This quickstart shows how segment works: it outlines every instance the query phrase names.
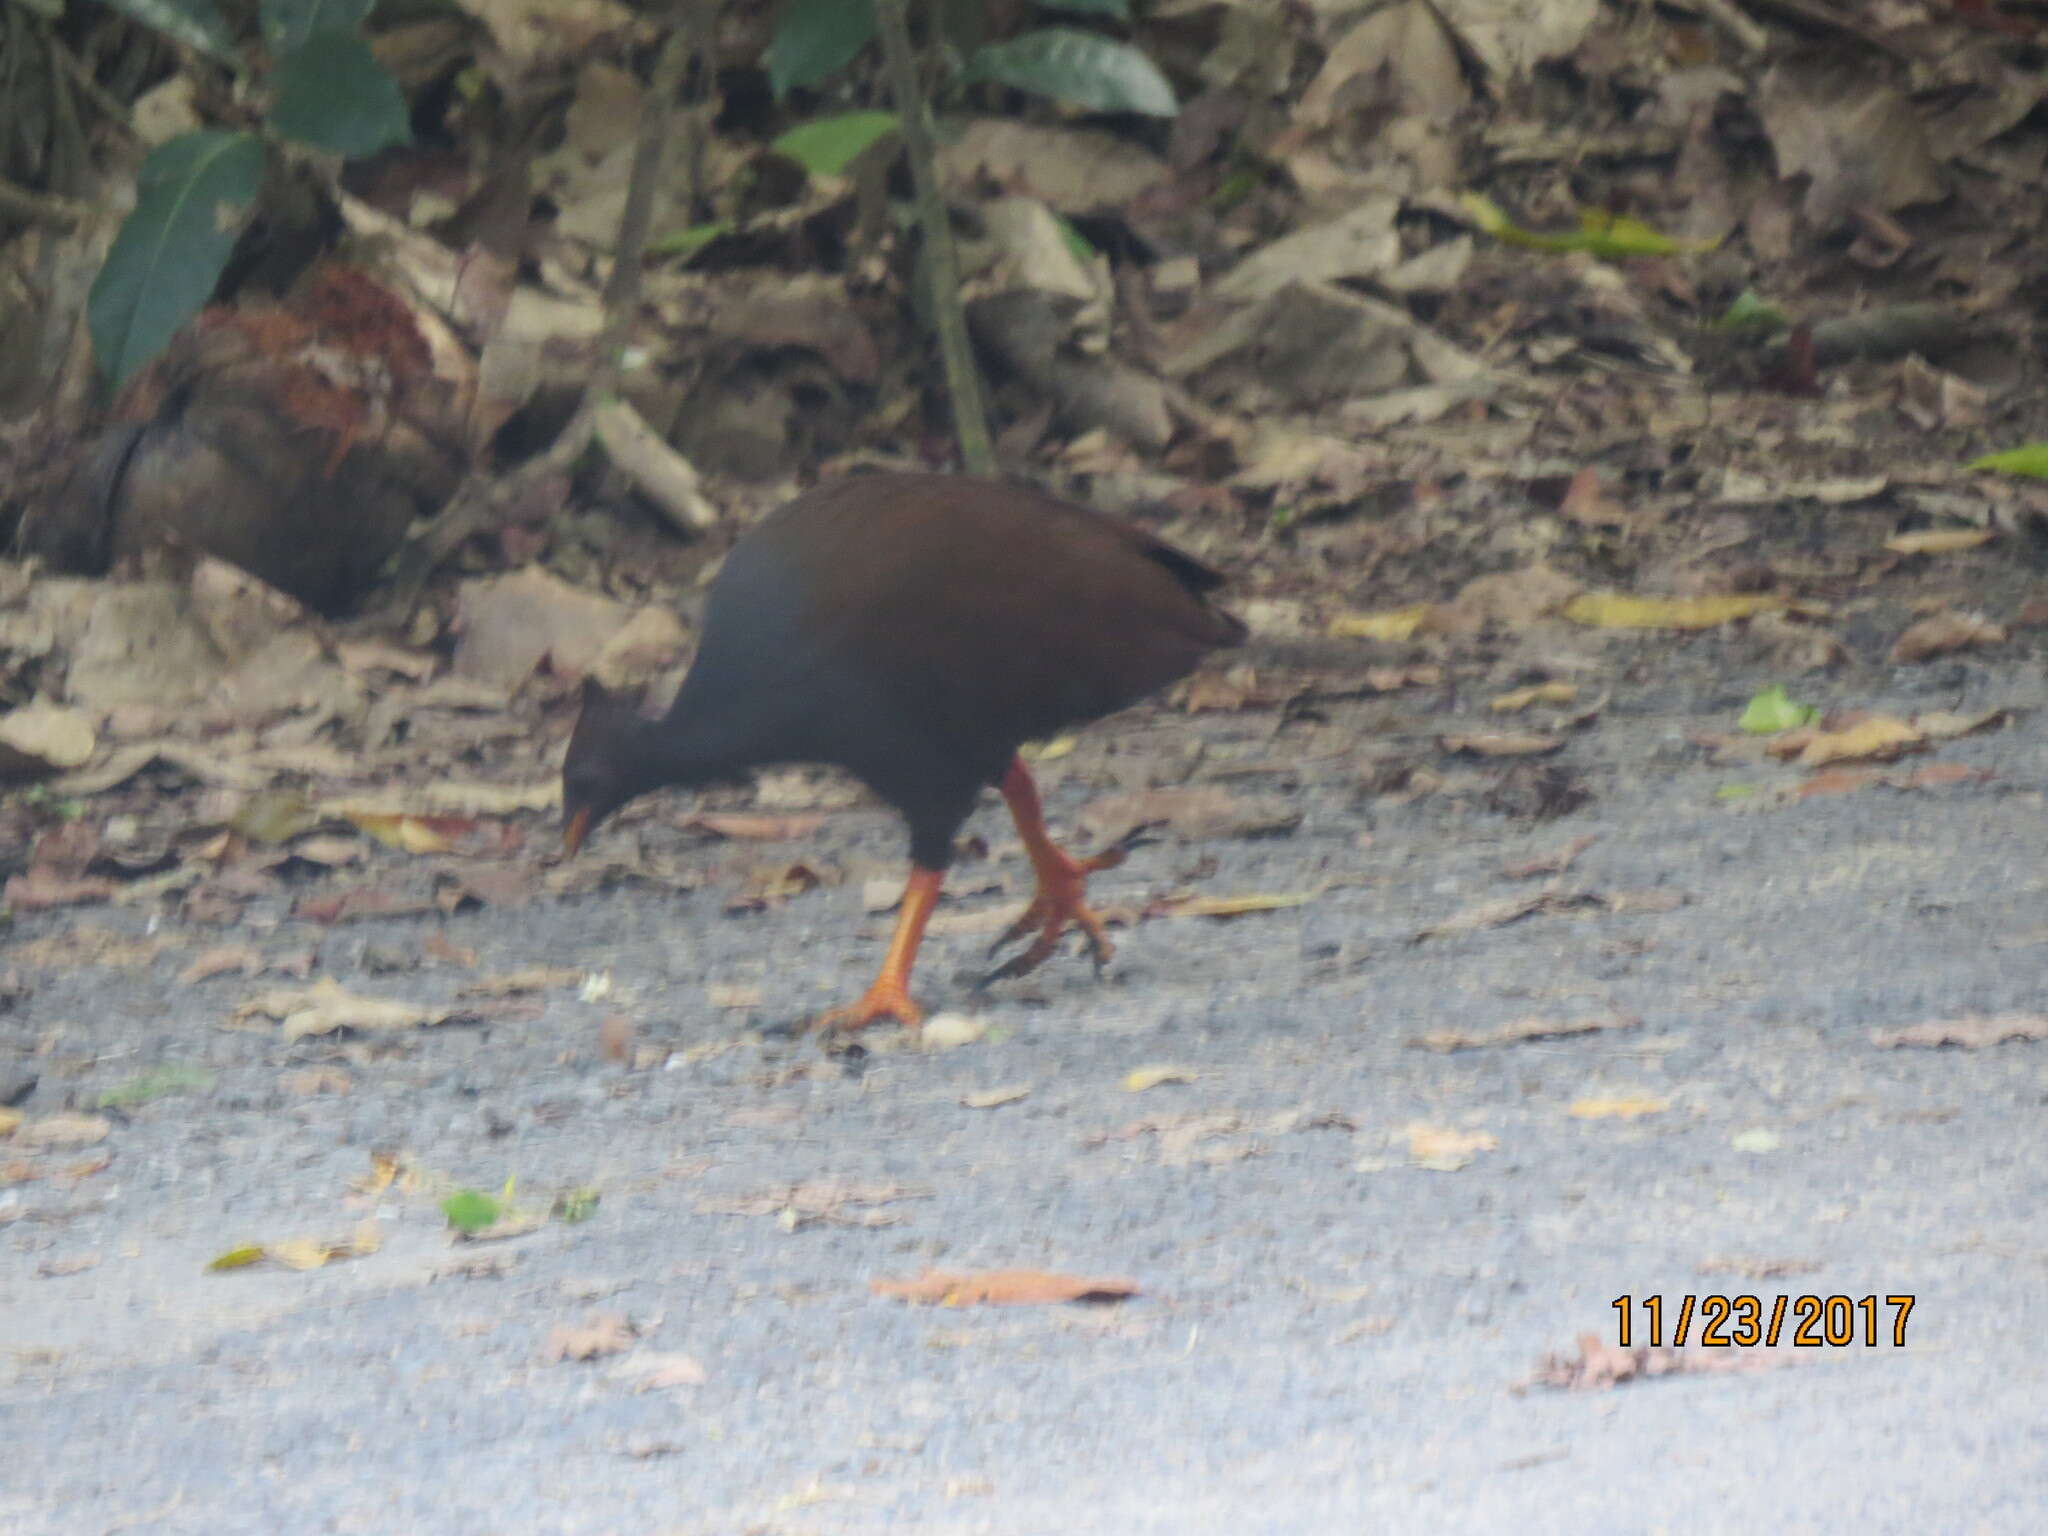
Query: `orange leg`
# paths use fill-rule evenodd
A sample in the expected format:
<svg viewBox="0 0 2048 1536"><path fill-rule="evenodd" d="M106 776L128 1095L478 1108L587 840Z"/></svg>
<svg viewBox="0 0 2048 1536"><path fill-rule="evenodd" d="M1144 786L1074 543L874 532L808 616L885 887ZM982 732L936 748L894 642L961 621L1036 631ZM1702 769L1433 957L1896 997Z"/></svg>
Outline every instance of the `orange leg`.
<svg viewBox="0 0 2048 1536"><path fill-rule="evenodd" d="M1100 918L1084 904L1087 875L1122 863L1125 851L1118 847L1087 859L1076 859L1058 847L1048 834L1036 785L1021 759L1014 759L999 786L1033 865L1037 882L1036 895L1023 914L991 947L991 954L1036 929L1037 936L1027 950L991 972L990 980L1026 974L1050 957L1068 926L1078 927L1085 936L1098 971L1106 964L1114 951Z"/></svg>
<svg viewBox="0 0 2048 1536"><path fill-rule="evenodd" d="M911 1031L921 1026L924 1011L909 997L908 982L928 921L937 902L945 872L914 865L900 905L897 924L879 973L858 1003L826 1013L818 1022L824 1030L853 1032L881 1018L892 1018Z"/></svg>

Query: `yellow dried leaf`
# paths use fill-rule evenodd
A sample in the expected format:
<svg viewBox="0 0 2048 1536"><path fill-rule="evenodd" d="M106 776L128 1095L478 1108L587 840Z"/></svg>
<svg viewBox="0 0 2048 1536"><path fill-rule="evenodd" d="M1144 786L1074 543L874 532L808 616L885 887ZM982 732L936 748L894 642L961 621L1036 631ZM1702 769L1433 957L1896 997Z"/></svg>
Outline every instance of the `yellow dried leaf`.
<svg viewBox="0 0 2048 1536"><path fill-rule="evenodd" d="M355 812L348 817L360 830L380 843L410 853L437 853L450 851L453 845L447 837L424 818L406 813Z"/></svg>
<svg viewBox="0 0 2048 1536"><path fill-rule="evenodd" d="M1978 547L1991 540L1995 535L1992 529L1947 528L1922 530L1898 534L1886 539L1883 547L1893 552L1912 555L1939 554L1964 551Z"/></svg>
<svg viewBox="0 0 2048 1536"><path fill-rule="evenodd" d="M1429 615L1430 605L1422 604L1399 609L1367 613L1340 613L1328 621L1327 634L1332 638L1358 638L1392 642L1408 640L1417 632Z"/></svg>
<svg viewBox="0 0 2048 1536"><path fill-rule="evenodd" d="M1873 716L1843 730L1817 733L1807 740L1796 761L1803 767L1816 768L1849 761L1887 761L1924 745L1924 733L1912 723L1894 716Z"/></svg>
<svg viewBox="0 0 2048 1536"><path fill-rule="evenodd" d="M1317 896L1315 892L1265 893L1226 897L1169 897L1158 903L1153 910L1156 914L1171 917L1225 917L1284 909L1306 904Z"/></svg>
<svg viewBox="0 0 2048 1536"><path fill-rule="evenodd" d="M303 1238L294 1238L264 1245L264 1256L291 1269L304 1271L318 1268L324 1265L333 1254L332 1246L325 1241Z"/></svg>
<svg viewBox="0 0 2048 1536"><path fill-rule="evenodd" d="M1129 1072L1122 1081L1122 1087L1127 1091L1140 1092L1166 1084L1179 1083L1183 1084L1195 1082L1200 1074L1188 1068L1169 1065L1140 1067Z"/></svg>
<svg viewBox="0 0 2048 1536"><path fill-rule="evenodd" d="M1457 1171L1468 1165L1477 1153L1498 1148L1498 1138L1486 1131L1459 1129L1418 1124L1408 1127L1409 1154L1416 1166L1433 1171Z"/></svg>
<svg viewBox="0 0 2048 1536"><path fill-rule="evenodd" d="M1579 693L1575 685L1559 682L1548 682L1518 689L1497 696L1489 701L1489 708L1496 712L1515 712L1537 703L1564 705L1574 701Z"/></svg>
<svg viewBox="0 0 2048 1536"><path fill-rule="evenodd" d="M1031 1093L1030 1085L1009 1085L970 1093L963 1096L960 1102L965 1107L980 1109L996 1107L1023 1099Z"/></svg>
<svg viewBox="0 0 2048 1536"><path fill-rule="evenodd" d="M22 1111L10 1108L0 1107L0 1136L9 1136L22 1124L25 1117Z"/></svg>
<svg viewBox="0 0 2048 1536"><path fill-rule="evenodd" d="M1614 592L1584 593L1569 600L1561 610L1567 619L1593 627L1635 629L1641 628L1687 630L1709 628L1786 606L1783 598L1768 594L1732 594L1686 598L1642 598Z"/></svg>
<svg viewBox="0 0 2048 1536"><path fill-rule="evenodd" d="M1669 1099L1647 1095L1602 1096L1588 1097L1577 1100L1570 1106L1569 1113L1574 1118L1589 1119L1612 1118L1631 1119L1662 1112L1669 1108Z"/></svg>

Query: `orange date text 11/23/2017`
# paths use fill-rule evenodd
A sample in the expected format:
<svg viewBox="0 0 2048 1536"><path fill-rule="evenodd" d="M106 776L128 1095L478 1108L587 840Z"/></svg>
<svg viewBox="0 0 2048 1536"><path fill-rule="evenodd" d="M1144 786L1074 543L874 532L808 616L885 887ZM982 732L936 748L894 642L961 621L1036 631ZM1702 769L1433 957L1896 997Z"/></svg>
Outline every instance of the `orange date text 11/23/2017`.
<svg viewBox="0 0 2048 1536"><path fill-rule="evenodd" d="M1621 1347L1699 1344L1703 1347L1777 1347L1781 1342L1797 1347L1905 1347L1907 1322L1916 1301L1915 1295L1806 1295L1765 1298L1754 1295L1684 1294L1673 1308L1662 1295L1618 1296L1611 1304L1619 1316L1617 1344Z"/></svg>

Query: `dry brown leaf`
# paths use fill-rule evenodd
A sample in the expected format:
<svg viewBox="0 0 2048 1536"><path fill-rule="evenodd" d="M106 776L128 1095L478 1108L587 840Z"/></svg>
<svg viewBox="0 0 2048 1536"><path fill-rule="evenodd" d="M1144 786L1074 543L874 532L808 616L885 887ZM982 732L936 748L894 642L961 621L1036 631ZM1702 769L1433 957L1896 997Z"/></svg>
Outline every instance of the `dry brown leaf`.
<svg viewBox="0 0 2048 1536"><path fill-rule="evenodd" d="M1890 761L1910 751L1923 750L1926 737L1913 723L1894 716L1875 715L1840 730L1816 732L1806 738L1795 759L1802 767L1817 768L1839 763Z"/></svg>
<svg viewBox="0 0 2048 1536"><path fill-rule="evenodd" d="M462 988L459 995L497 997L527 994L558 988L579 986L587 973L578 968L534 965L513 972L480 978Z"/></svg>
<svg viewBox="0 0 2048 1536"><path fill-rule="evenodd" d="M1418 1123L1408 1127L1406 1133L1409 1155L1415 1166L1432 1171L1457 1171L1468 1165L1478 1153L1498 1149L1498 1138L1487 1131L1432 1126Z"/></svg>
<svg viewBox="0 0 2048 1536"><path fill-rule="evenodd" d="M385 846L409 853L443 853L452 851L456 840L473 830L473 824L463 818L396 813L356 811L347 818L364 833Z"/></svg>
<svg viewBox="0 0 2048 1536"><path fill-rule="evenodd" d="M1166 1084L1188 1084L1197 1081L1201 1074L1193 1069L1175 1065L1154 1065L1132 1069L1120 1082L1125 1091L1141 1092Z"/></svg>
<svg viewBox="0 0 2048 1536"><path fill-rule="evenodd" d="M63 1148L93 1145L105 1139L111 1129L111 1123L101 1116L67 1113L48 1116L21 1124L13 1133L12 1142L17 1148Z"/></svg>
<svg viewBox="0 0 2048 1536"><path fill-rule="evenodd" d="M273 989L242 1002L232 1014L232 1023L239 1028L254 1019L266 1017L280 1021L280 1037L289 1042L344 1029L366 1032L392 1032L436 1025L458 1016L459 1010L354 995L345 991L333 977L323 978L308 989Z"/></svg>
<svg viewBox="0 0 2048 1536"><path fill-rule="evenodd" d="M1618 1118L1631 1120L1666 1111L1670 1106L1670 1101L1664 1097L1642 1094L1629 1095L1584 1097L1572 1102L1568 1112L1573 1118L1586 1119Z"/></svg>
<svg viewBox="0 0 2048 1536"><path fill-rule="evenodd" d="M1409 1046L1445 1053L1498 1046L1559 1039L1588 1034L1637 1028L1641 1020L1629 1015L1615 1014L1568 1021L1530 1017L1481 1034L1452 1030L1435 1031L1410 1039Z"/></svg>
<svg viewBox="0 0 2048 1536"><path fill-rule="evenodd" d="M318 1067L285 1073L280 1079L280 1084L287 1092L300 1097L313 1097L330 1094L341 1095L352 1092L353 1081L347 1073L337 1068Z"/></svg>
<svg viewBox="0 0 2048 1536"><path fill-rule="evenodd" d="M9 877L0 893L0 904L21 911L41 911L108 900L120 891L120 885L112 880L95 877L67 877L39 865L22 874Z"/></svg>
<svg viewBox="0 0 2048 1536"><path fill-rule="evenodd" d="M1117 845L1145 826L1164 825L1186 840L1264 836L1292 831L1301 822L1301 810L1278 797L1240 797L1214 786L1185 786L1134 791L1100 798L1081 810L1078 826L1099 844Z"/></svg>
<svg viewBox="0 0 2048 1536"><path fill-rule="evenodd" d="M606 1374L637 1391L668 1390L703 1385L709 1378L701 1362L686 1354L656 1351L638 1351L615 1361Z"/></svg>
<svg viewBox="0 0 2048 1536"><path fill-rule="evenodd" d="M2010 1013L1992 1016L1967 1016L1952 1020L1929 1022L1897 1029L1872 1032L1871 1043L1882 1048L1922 1047L1931 1048L1951 1046L1978 1049L2013 1041L2027 1042L2048 1039L2048 1016Z"/></svg>
<svg viewBox="0 0 2048 1536"><path fill-rule="evenodd" d="M1123 1278L1083 1277L1032 1270L1018 1270L953 1273L928 1270L914 1279L894 1280L878 1277L870 1282L873 1293L920 1303L950 1306L991 1305L1042 1305L1082 1301L1095 1302L1119 1301L1141 1293L1136 1282Z"/></svg>
<svg viewBox="0 0 2048 1536"><path fill-rule="evenodd" d="M1282 910L1306 904L1316 899L1321 892L1259 893L1222 897L1184 895L1163 897L1148 905L1144 912L1147 917L1184 918L1189 917L1229 918L1247 914Z"/></svg>
<svg viewBox="0 0 2048 1536"><path fill-rule="evenodd" d="M262 959L253 947L242 945L218 946L204 951L178 973L178 983L190 985L227 972L254 973L262 968Z"/></svg>
<svg viewBox="0 0 2048 1536"><path fill-rule="evenodd" d="M1768 594L1732 594L1669 599L1643 598L1612 592L1584 593L1563 604L1564 617L1581 624L1600 628L1688 630L1710 628L1785 606L1786 599Z"/></svg>
<svg viewBox="0 0 2048 1536"><path fill-rule="evenodd" d="M617 1064L628 1064L632 1059L635 1030L632 1022L623 1015L609 1014L601 1021L598 1033L600 1054L603 1060Z"/></svg>
<svg viewBox="0 0 2048 1536"><path fill-rule="evenodd" d="M1327 634L1332 638L1356 638L1395 642L1411 639L1430 616L1431 608L1426 604L1377 613L1343 613L1332 618L1327 625Z"/></svg>
<svg viewBox="0 0 2048 1536"><path fill-rule="evenodd" d="M1031 1086L1019 1084L976 1091L963 1095L960 1102L965 1108L983 1109L997 1107L1019 1101L1031 1093Z"/></svg>
<svg viewBox="0 0 2048 1536"><path fill-rule="evenodd" d="M2010 721L2012 712L2005 708L1996 708L1968 715L1950 711L1929 711L1916 715L1912 722L1931 739L1947 740L2002 726Z"/></svg>
<svg viewBox="0 0 2048 1536"><path fill-rule="evenodd" d="M1570 867L1597 839L1597 834L1585 834L1551 853L1529 861L1502 866L1500 873L1504 878L1521 879L1560 874Z"/></svg>
<svg viewBox="0 0 2048 1536"><path fill-rule="evenodd" d="M90 759L98 742L90 718L82 711L38 699L0 715L0 780L41 778L80 767Z"/></svg>
<svg viewBox="0 0 2048 1536"><path fill-rule="evenodd" d="M1947 610L1919 621L1903 632L1893 646L1888 658L1895 664L1913 663L1968 648L2001 644L2007 639L2006 629L1981 615Z"/></svg>
<svg viewBox="0 0 2048 1536"><path fill-rule="evenodd" d="M417 894L395 891L379 885L362 885L331 893L303 896L294 901L291 912L294 917L307 921L328 924L373 918L417 915L434 910L432 901Z"/></svg>
<svg viewBox="0 0 2048 1536"><path fill-rule="evenodd" d="M631 1320L619 1314L599 1313L590 1315L581 1325L559 1325L550 1332L543 1354L546 1362L582 1362L627 1350L640 1333Z"/></svg>
<svg viewBox="0 0 2048 1536"><path fill-rule="evenodd" d="M1441 745L1447 752L1487 757L1519 757L1546 754L1558 750L1564 743L1563 738L1539 733L1472 733L1459 735L1447 734L1439 738Z"/></svg>
<svg viewBox="0 0 2048 1536"><path fill-rule="evenodd" d="M1957 552L1977 548L1995 537L1995 531L1987 528L1945 528L1912 531L1893 535L1884 541L1884 548L1895 553L1911 555L1927 555Z"/></svg>
<svg viewBox="0 0 2048 1536"><path fill-rule="evenodd" d="M1559 682L1547 682L1514 690L1496 696L1489 701L1489 708L1497 713L1516 712L1537 703L1563 705L1573 703L1579 694L1576 685Z"/></svg>
<svg viewBox="0 0 2048 1536"><path fill-rule="evenodd" d="M815 1220L860 1227L880 1227L898 1224L901 1215L874 1207L930 1198L930 1190L895 1184L851 1184L820 1180L774 1187L749 1195L730 1197L705 1197L695 1207L704 1214L773 1215L788 1229Z"/></svg>

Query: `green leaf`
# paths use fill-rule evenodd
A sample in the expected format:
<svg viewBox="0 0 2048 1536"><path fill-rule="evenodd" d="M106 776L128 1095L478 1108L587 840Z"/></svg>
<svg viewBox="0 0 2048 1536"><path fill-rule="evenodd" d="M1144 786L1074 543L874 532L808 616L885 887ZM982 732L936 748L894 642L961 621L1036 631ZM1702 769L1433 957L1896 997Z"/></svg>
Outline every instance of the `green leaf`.
<svg viewBox="0 0 2048 1536"><path fill-rule="evenodd" d="M554 1204L553 1213L565 1223L574 1224L588 1219L595 1214L601 1202L601 1191L593 1188L579 1187L559 1196Z"/></svg>
<svg viewBox="0 0 2048 1536"><path fill-rule="evenodd" d="M315 36L325 33L355 34L360 32L375 4L375 0L261 0L261 26L264 37L279 50L296 49Z"/></svg>
<svg viewBox="0 0 2048 1536"><path fill-rule="evenodd" d="M405 99L396 81L376 60L364 39L353 33L322 32L280 57L272 82L275 95L269 123L280 135L351 159L411 140Z"/></svg>
<svg viewBox="0 0 2048 1536"><path fill-rule="evenodd" d="M212 1074L202 1069L179 1063L168 1064L130 1078L100 1094L97 1103L100 1108L136 1106L166 1096L210 1087L214 1080Z"/></svg>
<svg viewBox="0 0 2048 1536"><path fill-rule="evenodd" d="M1084 264L1091 262L1101 253L1072 223L1056 213L1054 217L1064 244L1076 260Z"/></svg>
<svg viewBox="0 0 2048 1536"><path fill-rule="evenodd" d="M1746 289L1733 300L1727 309L1713 324L1714 329L1724 331L1751 331L1772 333L1790 328L1790 320L1783 310L1763 298L1753 290Z"/></svg>
<svg viewBox="0 0 2048 1536"><path fill-rule="evenodd" d="M231 60L234 53L234 41L228 26L213 0L108 0L111 7L164 36L218 59Z"/></svg>
<svg viewBox="0 0 2048 1536"><path fill-rule="evenodd" d="M967 78L993 81L1097 111L1138 113L1162 117L1175 116L1179 108L1170 83L1145 54L1133 46L1087 32L1065 28L1044 28L975 51L968 63Z"/></svg>
<svg viewBox="0 0 2048 1536"><path fill-rule="evenodd" d="M790 0L768 50L767 61L772 91L778 99L792 90L812 86L850 63L877 35L872 0Z"/></svg>
<svg viewBox="0 0 2048 1536"><path fill-rule="evenodd" d="M140 172L136 206L125 220L94 283L88 304L89 322L101 370L118 387L162 350L176 330L205 304L223 268L262 182L265 160L262 143L251 135L208 129L171 140L150 154Z"/></svg>
<svg viewBox="0 0 2048 1536"><path fill-rule="evenodd" d="M250 1266L260 1261L267 1251L263 1245L247 1245L226 1251L209 1262L206 1267L209 1271L227 1271Z"/></svg>
<svg viewBox="0 0 2048 1536"><path fill-rule="evenodd" d="M687 259L720 237L732 232L737 227L732 219L720 219L688 227L676 233L651 241L648 248L650 253L657 256L679 256Z"/></svg>
<svg viewBox="0 0 2048 1536"><path fill-rule="evenodd" d="M851 163L881 138L898 130L899 120L894 112L869 111L849 113L803 123L787 131L771 143L771 149L803 166L813 177L841 175Z"/></svg>
<svg viewBox="0 0 2048 1536"><path fill-rule="evenodd" d="M1964 467L1970 470L1991 470L2038 478L2048 478L2048 443L2037 442L1974 460Z"/></svg>
<svg viewBox="0 0 2048 1536"><path fill-rule="evenodd" d="M1555 253L1585 251L1602 258L1667 255L1712 250L1715 242L1685 242L1663 235L1638 220L1599 209L1581 209L1579 232L1565 234L1531 231L1516 224L1498 205L1478 193L1467 192L1459 199L1463 208L1481 230L1508 245Z"/></svg>
<svg viewBox="0 0 2048 1536"><path fill-rule="evenodd" d="M1715 792L1715 799L1731 801L1751 798L1758 792L1756 786L1745 784L1729 784L1718 787Z"/></svg>
<svg viewBox="0 0 2048 1536"><path fill-rule="evenodd" d="M473 1189L464 1189L451 1194L441 1205L449 1224L467 1234L473 1234L489 1227L498 1220L501 1210L500 1203L491 1197Z"/></svg>
<svg viewBox="0 0 2048 1536"><path fill-rule="evenodd" d="M1130 20L1130 9L1128 0L1040 0L1041 8L1071 14L1102 15L1126 22Z"/></svg>
<svg viewBox="0 0 2048 1536"><path fill-rule="evenodd" d="M1773 684L1759 691L1748 703L1739 721L1739 729L1748 734L1777 734L1809 724L1818 716L1818 708L1792 703L1783 684Z"/></svg>

